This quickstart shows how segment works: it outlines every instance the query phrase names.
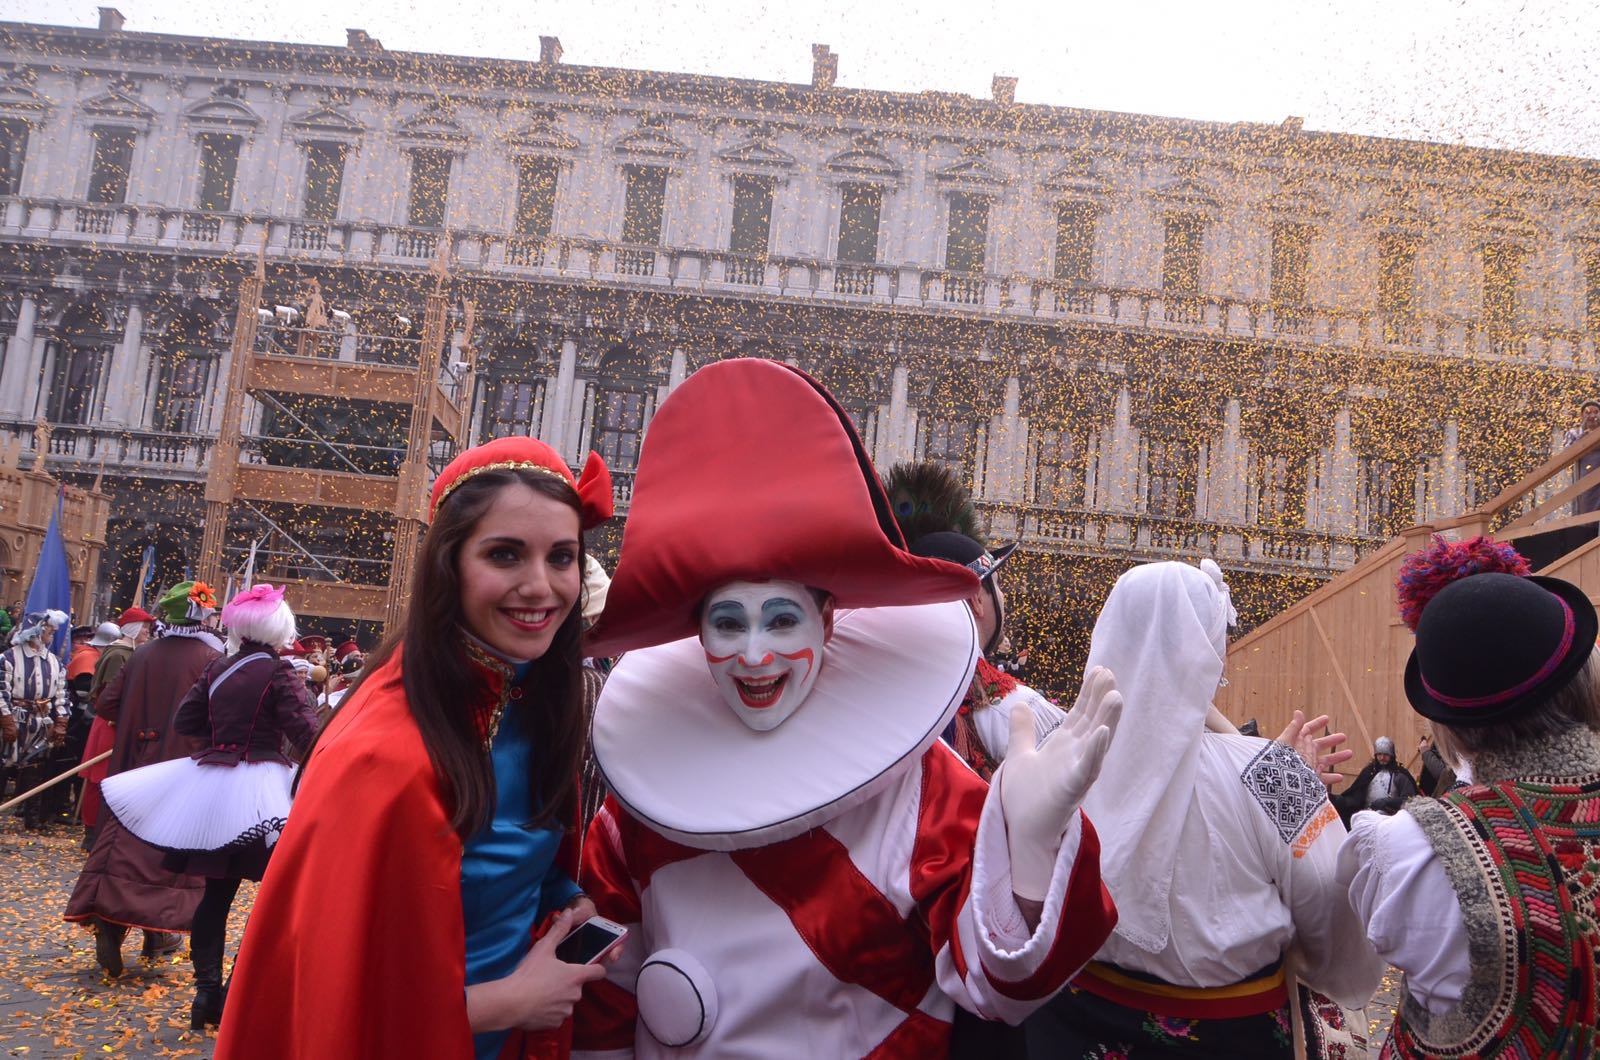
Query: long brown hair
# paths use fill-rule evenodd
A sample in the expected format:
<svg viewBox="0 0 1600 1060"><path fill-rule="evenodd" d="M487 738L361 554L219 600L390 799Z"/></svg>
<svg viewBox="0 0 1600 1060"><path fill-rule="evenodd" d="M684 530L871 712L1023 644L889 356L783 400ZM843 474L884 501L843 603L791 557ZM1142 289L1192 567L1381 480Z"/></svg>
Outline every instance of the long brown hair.
<svg viewBox="0 0 1600 1060"><path fill-rule="evenodd" d="M578 494L566 481L513 469L481 472L458 486L441 506L423 540L403 624L379 645L346 695L346 701L399 650L406 699L433 765L443 781L452 827L464 842L484 827L492 816L497 794L492 765L468 708L494 694L485 674L468 656L459 567L461 548L502 488L516 482L569 506L582 517ZM535 661L523 685L527 691L517 711L532 737L534 751L530 780L536 816L525 827L565 827L576 813L577 777L586 733L582 699L581 598L574 603L544 655ZM580 533L577 567L583 569L584 549Z"/></svg>

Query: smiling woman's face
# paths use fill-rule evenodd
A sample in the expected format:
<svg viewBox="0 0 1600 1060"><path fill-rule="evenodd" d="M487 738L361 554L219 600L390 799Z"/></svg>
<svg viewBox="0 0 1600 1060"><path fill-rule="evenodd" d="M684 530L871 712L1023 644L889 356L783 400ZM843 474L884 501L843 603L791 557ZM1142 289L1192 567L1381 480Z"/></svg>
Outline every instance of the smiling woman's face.
<svg viewBox="0 0 1600 1060"><path fill-rule="evenodd" d="M724 584L707 597L701 620L700 639L717 689L739 718L756 731L771 731L793 714L810 691L821 668L823 649L830 632L831 616L819 606L811 590L793 581L740 582Z"/></svg>
<svg viewBox="0 0 1600 1060"><path fill-rule="evenodd" d="M529 660L541 657L580 596L579 516L571 507L518 482L503 487L461 547L458 560L464 618L471 633L509 659Z"/></svg>

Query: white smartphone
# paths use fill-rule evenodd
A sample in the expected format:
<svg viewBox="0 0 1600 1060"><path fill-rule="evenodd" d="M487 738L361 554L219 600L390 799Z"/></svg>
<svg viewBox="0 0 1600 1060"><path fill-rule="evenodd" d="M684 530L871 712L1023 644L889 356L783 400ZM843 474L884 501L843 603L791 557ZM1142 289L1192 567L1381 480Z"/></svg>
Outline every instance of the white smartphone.
<svg viewBox="0 0 1600 1060"><path fill-rule="evenodd" d="M624 940L628 930L621 925L600 916L594 916L568 934L556 947L556 956L566 963L593 964Z"/></svg>

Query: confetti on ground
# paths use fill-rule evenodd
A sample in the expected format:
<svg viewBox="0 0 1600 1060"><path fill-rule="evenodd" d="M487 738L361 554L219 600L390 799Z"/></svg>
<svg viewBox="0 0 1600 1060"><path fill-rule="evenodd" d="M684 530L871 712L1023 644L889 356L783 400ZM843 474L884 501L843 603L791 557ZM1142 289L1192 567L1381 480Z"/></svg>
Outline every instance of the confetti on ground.
<svg viewBox="0 0 1600 1060"><path fill-rule="evenodd" d="M93 933L60 918L84 858L80 828L61 823L41 833L24 832L20 817L0 817L0 878L7 882L0 896L0 1057L56 1058L113 1057L210 1057L216 1034L188 1031L193 975L186 948L155 963L139 958L140 932L130 931L124 946L125 972L118 981L107 979L95 962ZM230 955L235 951L256 889L247 881L235 903L229 929Z"/></svg>

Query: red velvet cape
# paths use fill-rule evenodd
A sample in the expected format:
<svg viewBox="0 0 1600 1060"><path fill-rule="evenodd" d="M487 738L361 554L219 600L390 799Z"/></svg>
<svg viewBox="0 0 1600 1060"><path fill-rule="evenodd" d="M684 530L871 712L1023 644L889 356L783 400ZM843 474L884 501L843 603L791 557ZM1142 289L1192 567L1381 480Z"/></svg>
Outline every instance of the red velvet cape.
<svg viewBox="0 0 1600 1060"><path fill-rule="evenodd" d="M440 785L405 701L398 652L335 715L316 748L249 918L215 1054L216 1060L293 1057L297 1060L344 1060L356 1057L426 1057L432 1060L472 1060L472 1039L465 1006L464 931L460 889L461 843L449 825ZM501 1056L552 1056L549 1036L514 1035ZM576 879L576 843L570 832L559 856Z"/></svg>

